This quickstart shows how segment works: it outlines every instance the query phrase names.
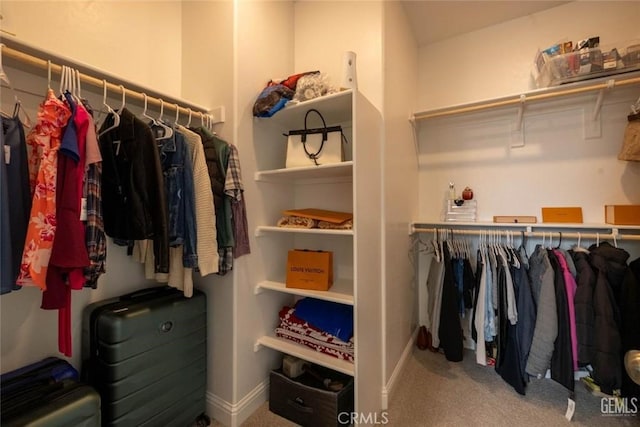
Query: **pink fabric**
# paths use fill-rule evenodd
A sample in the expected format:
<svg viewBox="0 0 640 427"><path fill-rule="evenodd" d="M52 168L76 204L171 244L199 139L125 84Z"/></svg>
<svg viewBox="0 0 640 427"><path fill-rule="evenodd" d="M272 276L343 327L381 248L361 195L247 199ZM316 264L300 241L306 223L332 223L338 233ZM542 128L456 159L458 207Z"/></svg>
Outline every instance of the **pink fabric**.
<svg viewBox="0 0 640 427"><path fill-rule="evenodd" d="M568 267L567 262L562 252L554 249L553 251L556 256L563 271L563 275L564 279L568 302L570 325L570 330L572 349L572 358L574 371L578 370L578 362L577 357L578 351L575 312L574 300L577 287L577 284Z"/></svg>

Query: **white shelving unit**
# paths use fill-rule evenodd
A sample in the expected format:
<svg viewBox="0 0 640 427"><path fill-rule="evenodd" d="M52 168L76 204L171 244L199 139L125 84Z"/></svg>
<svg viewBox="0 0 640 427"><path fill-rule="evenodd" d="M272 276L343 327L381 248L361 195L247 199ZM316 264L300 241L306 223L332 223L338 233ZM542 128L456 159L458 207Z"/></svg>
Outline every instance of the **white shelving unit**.
<svg viewBox="0 0 640 427"><path fill-rule="evenodd" d="M380 369L382 362L381 292L380 239L381 222L380 203L381 194L380 157L379 113L358 91L347 90L334 94L288 106L269 118L254 119L254 133L257 167L254 178L258 186L262 205L254 208L261 209L263 217L254 228L261 267L254 285L254 293L262 310L263 327L254 341L254 351L259 352L266 348L284 354L289 354L354 377L356 411L373 412L380 410L383 384ZM288 340L276 337L273 329L278 323L278 310L305 296L353 306L355 363L342 360ZM285 169L286 135L289 130L303 128L305 114L311 107L320 111L328 126L340 125L346 138L344 163ZM333 251L334 264L334 285L327 291L286 288L285 280L287 251L301 248ZM275 226L284 209L315 208L354 213L353 230L287 228ZM315 122L309 126L317 127Z"/></svg>

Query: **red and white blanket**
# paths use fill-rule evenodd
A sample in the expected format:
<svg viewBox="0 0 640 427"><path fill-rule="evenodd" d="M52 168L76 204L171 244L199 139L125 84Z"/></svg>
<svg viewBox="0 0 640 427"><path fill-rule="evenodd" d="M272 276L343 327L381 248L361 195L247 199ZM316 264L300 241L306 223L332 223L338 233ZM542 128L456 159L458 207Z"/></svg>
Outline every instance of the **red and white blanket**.
<svg viewBox="0 0 640 427"><path fill-rule="evenodd" d="M319 352L330 355L339 359L354 362L354 345L353 340L345 342L334 336L310 325L306 322L295 315L295 309L290 307L285 306L279 311L280 323L275 331L277 336L302 344Z"/></svg>

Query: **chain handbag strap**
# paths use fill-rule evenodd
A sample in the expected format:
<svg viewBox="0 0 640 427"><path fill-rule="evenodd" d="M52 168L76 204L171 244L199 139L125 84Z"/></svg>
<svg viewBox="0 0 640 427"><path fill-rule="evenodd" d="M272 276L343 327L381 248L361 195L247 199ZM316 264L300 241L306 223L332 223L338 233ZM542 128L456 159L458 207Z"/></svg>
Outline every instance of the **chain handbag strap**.
<svg viewBox="0 0 640 427"><path fill-rule="evenodd" d="M315 165L319 165L317 160L323 148L324 144L327 139L327 128L326 123L323 116L318 110L314 109L309 109L305 115L305 131L309 130L307 123L308 117L310 113L315 112L319 116L322 121L323 125L322 134L322 140L319 149L314 153L310 153L307 148L306 143L306 133L301 134L301 141L303 145L304 150L308 157L313 160Z"/></svg>

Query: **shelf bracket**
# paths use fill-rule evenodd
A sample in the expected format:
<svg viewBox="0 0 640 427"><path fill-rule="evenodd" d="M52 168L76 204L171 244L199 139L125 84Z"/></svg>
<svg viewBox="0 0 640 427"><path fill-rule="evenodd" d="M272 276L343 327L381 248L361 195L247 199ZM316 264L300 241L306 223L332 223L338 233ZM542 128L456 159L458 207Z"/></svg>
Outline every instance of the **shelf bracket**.
<svg viewBox="0 0 640 427"><path fill-rule="evenodd" d="M514 128L511 133L511 141L510 148L519 148L525 146L524 131L524 110L526 98L526 94L521 94L519 100L519 105L518 112L515 123Z"/></svg>
<svg viewBox="0 0 640 427"><path fill-rule="evenodd" d="M597 99L592 111L584 111L583 117L584 127L584 135L585 139L591 139L600 138L602 135L602 129L601 116L600 114L606 90L610 90L614 88L615 84L615 79L608 79L606 87L599 90Z"/></svg>
<svg viewBox="0 0 640 427"><path fill-rule="evenodd" d="M417 125L415 115L411 115L409 118L409 122L411 126L413 139L415 153L416 155L416 161L419 168L419 144L417 130Z"/></svg>

